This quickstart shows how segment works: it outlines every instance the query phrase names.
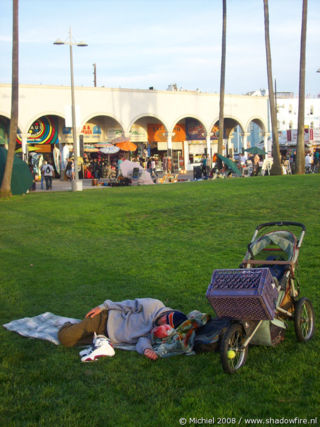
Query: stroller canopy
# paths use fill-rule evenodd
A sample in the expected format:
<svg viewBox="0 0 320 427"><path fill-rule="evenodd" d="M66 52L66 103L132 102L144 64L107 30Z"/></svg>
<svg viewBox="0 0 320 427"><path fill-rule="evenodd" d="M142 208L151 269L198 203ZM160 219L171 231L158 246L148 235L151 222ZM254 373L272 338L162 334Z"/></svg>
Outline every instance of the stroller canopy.
<svg viewBox="0 0 320 427"><path fill-rule="evenodd" d="M261 252L265 248L270 245L275 245L282 249L286 253L288 257L288 261L293 260L297 241L295 236L292 232L286 231L275 231L266 234L260 237L249 245L250 251L251 251L251 255L255 256Z"/></svg>

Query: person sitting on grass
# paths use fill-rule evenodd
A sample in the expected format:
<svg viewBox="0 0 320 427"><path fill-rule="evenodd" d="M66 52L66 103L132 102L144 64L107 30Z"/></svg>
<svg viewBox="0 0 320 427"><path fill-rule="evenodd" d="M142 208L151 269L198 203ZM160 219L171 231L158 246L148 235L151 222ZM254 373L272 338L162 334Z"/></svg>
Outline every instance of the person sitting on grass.
<svg viewBox="0 0 320 427"><path fill-rule="evenodd" d="M61 327L58 333L58 337L61 344L67 347L71 347L79 345L89 345L94 343L95 335L107 337L110 345L124 345L122 344L134 345L137 352L144 355L151 360L156 360L158 356L152 348L151 339L151 330L156 326L168 324L173 328L177 328L181 323L187 320L187 316L179 311L174 310L165 306L160 300L149 298L137 298L137 299L118 302L107 300L100 305L90 310L82 321L75 323L68 322ZM97 350L89 360L84 357L83 361L93 360L97 357L115 354L102 354Z"/></svg>

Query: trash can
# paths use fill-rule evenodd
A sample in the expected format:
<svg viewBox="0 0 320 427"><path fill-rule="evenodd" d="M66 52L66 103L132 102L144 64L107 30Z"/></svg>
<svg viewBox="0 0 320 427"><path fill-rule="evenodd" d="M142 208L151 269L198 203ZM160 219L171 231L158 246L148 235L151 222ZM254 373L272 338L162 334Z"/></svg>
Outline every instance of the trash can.
<svg viewBox="0 0 320 427"><path fill-rule="evenodd" d="M194 166L193 171L193 178L196 179L201 179L202 177L202 167L200 166Z"/></svg>

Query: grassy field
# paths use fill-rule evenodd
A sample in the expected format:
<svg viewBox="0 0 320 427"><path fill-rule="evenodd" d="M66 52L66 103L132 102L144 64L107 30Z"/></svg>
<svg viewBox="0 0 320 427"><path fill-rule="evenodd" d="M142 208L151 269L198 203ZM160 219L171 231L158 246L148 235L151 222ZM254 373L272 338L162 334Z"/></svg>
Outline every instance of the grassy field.
<svg viewBox="0 0 320 427"><path fill-rule="evenodd" d="M2 324L21 317L32 316L48 311L61 315L80 318L90 309L108 298L116 301L138 297L155 297L170 306L186 312L196 309L214 314L204 295L215 268L236 268L241 261L256 225L263 222L286 220L304 222L307 231L299 260L299 274L302 295L312 299L317 318L320 304L319 276L320 266L319 250L320 175L303 176L265 177L138 187L109 188L95 191L33 194L0 202L1 228L0 320ZM1 327L0 366L1 391L0 398L0 426L179 426L179 418L185 418L187 426L214 417L222 425L246 424L245 418L291 419L320 417L319 357L320 341L317 334L308 344L297 343L292 323L283 343L276 347L250 347L246 365L232 377L223 372L218 353L174 357L153 362L133 352L117 351L116 356L93 364L81 364L77 349L66 349L41 340L24 338Z"/></svg>

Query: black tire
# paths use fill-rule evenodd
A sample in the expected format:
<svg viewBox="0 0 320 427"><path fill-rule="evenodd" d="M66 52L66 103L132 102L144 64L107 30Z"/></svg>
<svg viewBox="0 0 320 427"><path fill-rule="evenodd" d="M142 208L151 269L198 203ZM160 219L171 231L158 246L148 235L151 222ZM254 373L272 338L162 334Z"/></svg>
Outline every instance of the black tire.
<svg viewBox="0 0 320 427"><path fill-rule="evenodd" d="M248 350L248 346L244 347L242 346L244 339L244 332L242 327L239 323L235 323L229 327L223 336L222 341L220 347L220 353L222 365L225 372L232 374L245 364L247 358ZM235 357L233 358L228 357L228 351L231 350L235 352Z"/></svg>
<svg viewBox="0 0 320 427"><path fill-rule="evenodd" d="M298 300L295 304L294 320L295 324L295 331L297 340L301 342L305 342L311 339L314 333L314 312L312 304L309 299L304 297Z"/></svg>

